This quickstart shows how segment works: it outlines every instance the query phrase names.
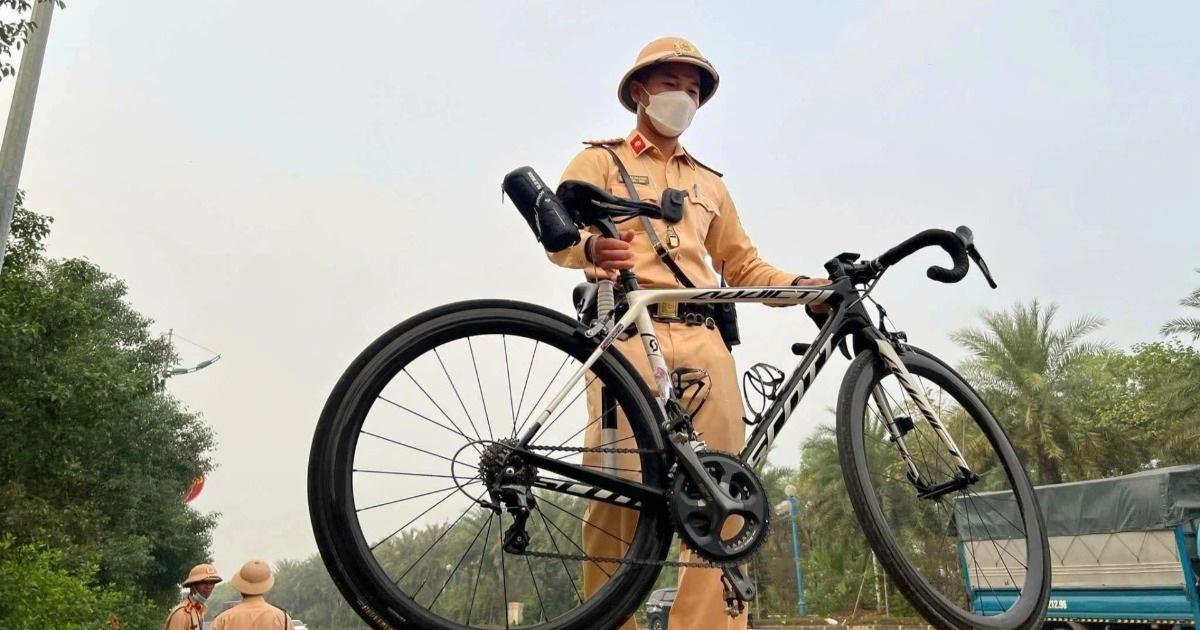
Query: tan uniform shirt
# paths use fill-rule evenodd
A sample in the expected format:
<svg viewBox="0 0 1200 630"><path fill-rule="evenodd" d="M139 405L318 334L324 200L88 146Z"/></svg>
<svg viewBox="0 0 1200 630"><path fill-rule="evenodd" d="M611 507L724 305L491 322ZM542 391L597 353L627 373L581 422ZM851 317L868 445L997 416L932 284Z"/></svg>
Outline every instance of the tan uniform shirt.
<svg viewBox="0 0 1200 630"><path fill-rule="evenodd" d="M214 620L210 630L292 630L292 621L284 611L270 604L261 596L243 596L243 601L218 615Z"/></svg>
<svg viewBox="0 0 1200 630"><path fill-rule="evenodd" d="M620 157L631 177L639 197L644 201L660 202L665 188L685 190L686 198L682 221L672 226L661 220L650 220L660 240L687 277L698 287L719 286L715 271L723 271L730 286L788 286L798 275L779 270L762 260L743 228L730 195L720 176L697 162L681 146L667 159L635 129L627 138L589 143L609 145ZM563 173L562 180L577 179L594 184L621 198L630 198L611 154L599 146L591 146L578 153ZM633 230L634 271L642 288L680 288L673 272L658 258L640 217L617 225L620 231ZM587 240L595 231L583 230L579 244L560 252L549 254L551 260L563 267L583 269L590 280L596 276L584 253Z"/></svg>
<svg viewBox="0 0 1200 630"><path fill-rule="evenodd" d="M172 608L166 619L164 630L201 630L203 620L207 611L207 605L192 602L189 598Z"/></svg>

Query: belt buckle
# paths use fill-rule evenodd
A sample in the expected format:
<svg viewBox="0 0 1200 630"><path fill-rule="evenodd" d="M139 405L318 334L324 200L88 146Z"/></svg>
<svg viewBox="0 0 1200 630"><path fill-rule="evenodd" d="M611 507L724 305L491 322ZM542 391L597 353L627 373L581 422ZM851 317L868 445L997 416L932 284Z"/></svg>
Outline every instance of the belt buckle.
<svg viewBox="0 0 1200 630"><path fill-rule="evenodd" d="M661 303L657 305L657 316L661 319L665 319L678 320L678 303L669 302L671 303Z"/></svg>

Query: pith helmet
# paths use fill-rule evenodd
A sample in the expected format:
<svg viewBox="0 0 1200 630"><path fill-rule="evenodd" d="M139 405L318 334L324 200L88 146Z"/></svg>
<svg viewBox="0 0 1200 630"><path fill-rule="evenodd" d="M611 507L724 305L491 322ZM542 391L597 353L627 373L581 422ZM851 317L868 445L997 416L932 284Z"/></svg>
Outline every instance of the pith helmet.
<svg viewBox="0 0 1200 630"><path fill-rule="evenodd" d="M209 582L218 583L222 581L215 568L212 564L199 564L192 568L182 585L186 587L192 584L203 582Z"/></svg>
<svg viewBox="0 0 1200 630"><path fill-rule="evenodd" d="M271 589L275 580L268 565L259 559L248 562L232 577L231 581L236 590L244 595L262 595Z"/></svg>
<svg viewBox="0 0 1200 630"><path fill-rule="evenodd" d="M636 113L637 105L630 93L630 84L635 74L642 69L658 63L675 62L687 63L699 67L701 76L700 105L706 103L716 91L719 83L719 75L709 61L702 56L697 48L690 41L676 37L664 37L653 41L642 49L632 67L626 72L619 85L618 97L623 106L630 111Z"/></svg>

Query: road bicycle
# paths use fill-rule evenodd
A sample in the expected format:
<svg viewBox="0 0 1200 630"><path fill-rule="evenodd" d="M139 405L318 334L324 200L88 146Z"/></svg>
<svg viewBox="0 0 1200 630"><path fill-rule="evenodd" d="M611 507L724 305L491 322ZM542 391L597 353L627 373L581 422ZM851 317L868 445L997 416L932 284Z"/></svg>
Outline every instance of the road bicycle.
<svg viewBox="0 0 1200 630"><path fill-rule="evenodd" d="M1013 630L1039 627L1049 596L1049 553L1042 513L1018 453L986 404L958 372L887 325L887 312L878 304L878 326L865 307L885 271L925 247L940 247L952 257L953 268L929 267L927 277L947 284L962 280L973 259L993 289L996 285L968 229L922 231L873 260L846 252L825 263L830 283L822 286L642 289L628 269L614 282L600 281L601 303L594 319L582 319L533 304L493 298L458 302L419 313L386 332L360 354L339 379L320 416L308 464L310 514L321 558L341 594L364 620L379 628L467 629L528 627L543 630L612 630L633 615L668 567L719 568L728 614L738 615L759 593L746 568L767 538L773 506L759 474L769 449L837 347L850 359L836 402L836 451L841 480L870 549L911 606L936 627ZM827 306L814 341L791 348L801 358L791 375L762 363L746 372L744 395L758 394L761 405L745 422L753 428L739 454L709 450L690 422L695 406L664 357L649 306L680 303ZM527 166L510 174L503 186L548 252L576 244L583 227L615 239L620 223L637 217L665 220L658 204L622 199L583 181L565 181L553 192ZM617 505L637 523L627 539L590 520L592 505ZM613 343L637 334L655 378L647 383ZM964 585L988 586L989 597L1004 598L998 615L977 614ZM590 556L580 540L588 535L619 539L623 556ZM585 595L581 587L585 570L604 573L604 585ZM541 351L563 354L557 370L548 367L533 367ZM694 552L688 563L667 558L675 539ZM604 441L580 446L581 435L602 426ZM628 420L622 435L615 432L614 409ZM451 371L446 361L457 356L471 367ZM587 398L587 415L565 412ZM484 393L507 385L508 393L489 400ZM479 360L487 347L497 351L493 359Z"/></svg>

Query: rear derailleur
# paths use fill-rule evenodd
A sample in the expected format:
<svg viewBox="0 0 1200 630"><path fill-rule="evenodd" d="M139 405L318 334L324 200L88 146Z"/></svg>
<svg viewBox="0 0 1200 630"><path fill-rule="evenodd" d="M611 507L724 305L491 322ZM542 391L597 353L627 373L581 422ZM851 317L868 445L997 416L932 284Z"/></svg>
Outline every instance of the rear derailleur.
<svg viewBox="0 0 1200 630"><path fill-rule="evenodd" d="M531 511L536 507L536 500L531 488L536 472L533 467L523 463L519 456L510 455L510 450L516 440L502 440L485 448L482 454L479 467L480 475L489 489L490 502L486 506L498 514L504 508L513 518L513 522L503 535L503 551L513 554L524 554L530 542L530 537L525 527Z"/></svg>

